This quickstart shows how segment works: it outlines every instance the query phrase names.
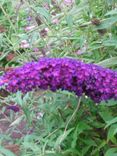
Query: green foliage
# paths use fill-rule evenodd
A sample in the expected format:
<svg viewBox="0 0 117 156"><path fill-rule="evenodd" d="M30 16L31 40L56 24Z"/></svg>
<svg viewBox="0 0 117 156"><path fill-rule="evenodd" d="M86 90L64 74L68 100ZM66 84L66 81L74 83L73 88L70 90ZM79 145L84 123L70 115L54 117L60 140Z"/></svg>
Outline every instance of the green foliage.
<svg viewBox="0 0 117 156"><path fill-rule="evenodd" d="M15 156L12 152L2 147L0 147L0 152L1 156L5 156L4 155L7 156L9 155L10 156ZM3 155L1 154L5 154Z"/></svg>
<svg viewBox="0 0 117 156"><path fill-rule="evenodd" d="M30 0L32 1L27 0L24 2L20 1L0 0L0 67L4 69L0 73L3 73L7 68L11 67L13 68L26 62L32 60L38 60L41 56L54 57L70 57L82 60L88 63L93 63L116 70L117 68L117 11L116 7L117 5L116 0L76 0L75 4L67 6L60 0L55 1L49 0ZM38 92L33 92L23 95L19 92L18 92L7 97L0 97L0 131L1 129L1 124L7 120L9 124L6 132L1 130L0 139L0 155L11 156L16 154L5 148L5 144L18 144L20 147L20 156L99 156L117 156L117 113L116 109L117 105L117 101L111 100L107 102L102 102L99 106L85 96L81 98L77 97L72 93L65 91L59 91L55 93L48 91L36 91ZM9 106L12 102L16 104L21 108L20 112L15 113L11 111L7 112L5 104ZM18 138L11 137L14 130L21 133L22 137ZM26 48L21 47L21 43L25 39L30 46ZM24 131L19 130L18 126L23 122L25 123ZM27 26L35 26L30 30L26 30ZM11 60L10 54L15 55ZM31 21L27 20L31 16ZM38 49L35 53L34 48Z"/></svg>

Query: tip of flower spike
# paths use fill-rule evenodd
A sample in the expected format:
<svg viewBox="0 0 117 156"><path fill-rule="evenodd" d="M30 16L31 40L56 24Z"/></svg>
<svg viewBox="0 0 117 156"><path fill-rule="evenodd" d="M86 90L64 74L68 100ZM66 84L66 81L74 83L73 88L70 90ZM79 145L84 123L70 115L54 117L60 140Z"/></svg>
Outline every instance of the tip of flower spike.
<svg viewBox="0 0 117 156"><path fill-rule="evenodd" d="M4 85L4 83L1 77L0 79L0 87Z"/></svg>
<svg viewBox="0 0 117 156"><path fill-rule="evenodd" d="M9 105L11 106L7 106L7 109L14 111L16 113L20 111L20 110L19 106L15 105Z"/></svg>
<svg viewBox="0 0 117 156"><path fill-rule="evenodd" d="M4 86L8 81L7 79L3 79L3 77L0 77L0 87Z"/></svg>

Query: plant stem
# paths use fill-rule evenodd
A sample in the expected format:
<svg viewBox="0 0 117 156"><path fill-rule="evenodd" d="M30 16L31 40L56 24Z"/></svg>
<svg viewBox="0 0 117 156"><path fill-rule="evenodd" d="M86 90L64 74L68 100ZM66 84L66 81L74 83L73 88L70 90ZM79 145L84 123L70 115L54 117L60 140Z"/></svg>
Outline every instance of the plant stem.
<svg viewBox="0 0 117 156"><path fill-rule="evenodd" d="M68 121L65 127L64 132L65 133L66 132L69 125L72 120L79 109L82 97L80 97L78 102L77 106L72 115ZM64 135L64 134L63 133L63 135Z"/></svg>
<svg viewBox="0 0 117 156"><path fill-rule="evenodd" d="M0 7L2 11L6 17L13 29L16 34L16 30L12 22L11 21L9 16L4 9L2 5L0 5Z"/></svg>

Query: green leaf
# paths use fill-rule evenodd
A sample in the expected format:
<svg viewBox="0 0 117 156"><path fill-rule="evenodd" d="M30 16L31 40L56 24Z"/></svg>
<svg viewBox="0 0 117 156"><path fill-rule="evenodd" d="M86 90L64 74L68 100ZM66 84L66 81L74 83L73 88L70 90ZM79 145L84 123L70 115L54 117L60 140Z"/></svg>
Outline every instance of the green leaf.
<svg viewBox="0 0 117 156"><path fill-rule="evenodd" d="M117 117L116 117L111 120L107 121L107 125L104 127L106 128L113 124L117 122Z"/></svg>
<svg viewBox="0 0 117 156"><path fill-rule="evenodd" d="M48 11L49 10L44 9L46 8L41 7L37 7L35 8L37 12L38 13L44 17L44 19L45 17L47 21L50 22L50 15Z"/></svg>
<svg viewBox="0 0 117 156"><path fill-rule="evenodd" d="M65 156L69 156L71 154L77 156L75 155L79 156L82 156L81 152L77 151L79 150L77 149L70 148L70 149L64 151L63 154Z"/></svg>
<svg viewBox="0 0 117 156"><path fill-rule="evenodd" d="M0 58L0 61L4 59L8 54L10 52L6 52L8 53L4 53Z"/></svg>
<svg viewBox="0 0 117 156"><path fill-rule="evenodd" d="M21 106L23 105L23 101L21 92L19 90L16 94L16 99L17 103Z"/></svg>
<svg viewBox="0 0 117 156"><path fill-rule="evenodd" d="M71 143L71 147L74 148L75 148L77 142L78 136L77 132L78 134L78 128L77 126L73 134L73 135L72 139L73 138Z"/></svg>
<svg viewBox="0 0 117 156"><path fill-rule="evenodd" d="M114 39L115 38L103 41L102 45L108 47L117 47L117 39L116 38Z"/></svg>
<svg viewBox="0 0 117 156"><path fill-rule="evenodd" d="M0 146L0 151L3 155L4 153L4 156L16 156L16 155L12 153L12 152L7 149L3 148L5 147Z"/></svg>
<svg viewBox="0 0 117 156"><path fill-rule="evenodd" d="M3 5L6 1L7 0L0 0L0 4Z"/></svg>
<svg viewBox="0 0 117 156"><path fill-rule="evenodd" d="M99 113L99 114L104 121L106 122L111 120L112 118L113 120L113 117L109 109L103 109L105 110L101 110Z"/></svg>
<svg viewBox="0 0 117 156"><path fill-rule="evenodd" d="M78 127L78 134L80 134L84 131L87 130L91 130L92 129L88 124L83 121L84 122L79 122L78 125L77 129Z"/></svg>
<svg viewBox="0 0 117 156"><path fill-rule="evenodd" d="M115 10L112 10L106 13L105 16L112 15L113 15L117 14L117 9L113 9Z"/></svg>
<svg viewBox="0 0 117 156"><path fill-rule="evenodd" d="M22 120L23 119L23 115L19 117L9 125L9 127L19 125L19 124Z"/></svg>
<svg viewBox="0 0 117 156"><path fill-rule="evenodd" d="M53 154L53 152L50 152L50 154L42 155L38 155L41 156L63 156L63 154L57 154L59 153Z"/></svg>
<svg viewBox="0 0 117 156"><path fill-rule="evenodd" d="M100 25L96 27L97 30L102 29L106 29L110 27L117 22L117 16L112 17L108 18L107 19L103 21Z"/></svg>
<svg viewBox="0 0 117 156"><path fill-rule="evenodd" d="M108 59L106 59L102 61L97 64L98 65L105 67L112 67L113 65L117 65L117 57L112 57Z"/></svg>
<svg viewBox="0 0 117 156"><path fill-rule="evenodd" d="M102 105L109 106L113 106L117 105L117 100L116 102L113 98L112 100L107 101L109 102L102 101L100 104Z"/></svg>
<svg viewBox="0 0 117 156"><path fill-rule="evenodd" d="M117 132L117 124L113 124L115 125L112 125L109 129L107 137L107 141L111 140L113 143L116 143L116 141L115 137L114 137Z"/></svg>
<svg viewBox="0 0 117 156"><path fill-rule="evenodd" d="M80 134L84 131L86 130L90 130L91 128L88 124L83 121L81 122L79 122L73 134L73 137L71 138L73 138L71 143L71 147L74 148L76 147L74 146L76 146L79 134Z"/></svg>
<svg viewBox="0 0 117 156"><path fill-rule="evenodd" d="M58 137L56 142L55 143L55 148L59 147L60 145L66 138L71 132L71 130L72 132L74 128L72 128L66 131Z"/></svg>
<svg viewBox="0 0 117 156"><path fill-rule="evenodd" d="M111 148L107 150L105 156L117 156L117 148ZM116 152L116 153L115 154L115 152Z"/></svg>
<svg viewBox="0 0 117 156"><path fill-rule="evenodd" d="M97 151L101 151L99 150L106 145L106 141L104 139L102 142L98 147L98 148L95 149L91 154L92 156L96 155Z"/></svg>
<svg viewBox="0 0 117 156"><path fill-rule="evenodd" d="M67 23L70 28L72 29L73 23L73 19L72 15L67 15L66 18Z"/></svg>

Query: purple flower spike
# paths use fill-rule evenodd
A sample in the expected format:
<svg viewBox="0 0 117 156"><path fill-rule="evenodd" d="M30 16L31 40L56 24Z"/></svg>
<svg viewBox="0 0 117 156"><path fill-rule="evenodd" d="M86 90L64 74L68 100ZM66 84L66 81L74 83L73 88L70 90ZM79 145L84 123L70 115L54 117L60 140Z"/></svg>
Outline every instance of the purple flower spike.
<svg viewBox="0 0 117 156"><path fill-rule="evenodd" d="M20 91L24 93L34 90L41 89L49 89L53 91L55 91L59 89L63 90L67 90L71 92L75 92L77 96L82 96L82 94L84 94L91 98L93 101L98 103L102 101L106 101L112 98L116 100L117 98L117 72L109 69L106 69L102 67L92 64L86 64L80 61L74 59L64 58L43 58L36 62L30 62L24 65L13 70L8 72L2 76L0 80L0 84L5 84L6 90L7 90L14 93L18 91Z"/></svg>
<svg viewBox="0 0 117 156"><path fill-rule="evenodd" d="M20 111L20 110L19 106L13 105L9 105L11 106L7 106L7 109L14 111L15 113Z"/></svg>

